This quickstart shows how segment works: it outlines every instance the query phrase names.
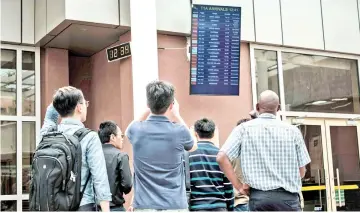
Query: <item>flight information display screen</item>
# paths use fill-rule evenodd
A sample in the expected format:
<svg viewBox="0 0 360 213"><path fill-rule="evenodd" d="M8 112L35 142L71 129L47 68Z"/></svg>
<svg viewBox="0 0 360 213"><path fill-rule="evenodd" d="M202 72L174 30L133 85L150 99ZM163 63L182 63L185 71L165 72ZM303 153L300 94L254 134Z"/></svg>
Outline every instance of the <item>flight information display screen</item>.
<svg viewBox="0 0 360 213"><path fill-rule="evenodd" d="M239 95L240 55L241 15L241 7L214 6L206 5L193 5L192 10L191 56L190 79L190 95Z"/></svg>

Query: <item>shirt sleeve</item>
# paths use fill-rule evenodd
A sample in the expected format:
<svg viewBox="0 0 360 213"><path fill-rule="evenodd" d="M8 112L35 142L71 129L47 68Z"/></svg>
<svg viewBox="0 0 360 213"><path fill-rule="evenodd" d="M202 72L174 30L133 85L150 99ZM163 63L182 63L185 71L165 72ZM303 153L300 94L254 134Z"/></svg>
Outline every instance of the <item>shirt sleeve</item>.
<svg viewBox="0 0 360 213"><path fill-rule="evenodd" d="M194 145L194 141L189 130L186 126L182 125L181 124L180 129L178 135L178 137L181 141L181 143L184 147L185 150L188 151L192 149Z"/></svg>
<svg viewBox="0 0 360 213"><path fill-rule="evenodd" d="M240 156L240 147L242 140L242 136L245 130L242 124L241 124L235 128L231 133L224 144L220 150L220 151L225 153L228 157L231 162Z"/></svg>
<svg viewBox="0 0 360 213"><path fill-rule="evenodd" d="M91 173L96 194L98 201L111 201L112 199L107 174L105 158L103 153L102 146L100 140L98 136L95 132L91 132L83 139L86 140L89 136L89 142L88 146L86 150L86 157L89 168Z"/></svg>
<svg viewBox="0 0 360 213"><path fill-rule="evenodd" d="M126 153L125 155L121 155L119 158L118 171L120 172L121 182L120 180L121 188L123 190L120 190L126 194L127 194L131 191L132 187L132 176L129 163L129 157Z"/></svg>
<svg viewBox="0 0 360 213"><path fill-rule="evenodd" d="M298 163L299 168L305 166L311 162L311 160L306 146L302 135L300 130L297 128L296 127L295 134L295 141L296 151Z"/></svg>
<svg viewBox="0 0 360 213"><path fill-rule="evenodd" d="M129 140L131 144L132 139L133 131L133 130L136 123L140 121L135 121L135 120L131 122L127 128L125 132L125 134Z"/></svg>
<svg viewBox="0 0 360 213"><path fill-rule="evenodd" d="M59 116L59 114L53 106L51 103L47 108L45 115L44 122L42 127L40 131L40 135L43 135L52 130L55 130L57 127L58 120Z"/></svg>
<svg viewBox="0 0 360 213"><path fill-rule="evenodd" d="M224 183L225 197L227 206L227 210L229 211L233 211L234 209L234 195L233 186L226 176L224 176L223 183Z"/></svg>

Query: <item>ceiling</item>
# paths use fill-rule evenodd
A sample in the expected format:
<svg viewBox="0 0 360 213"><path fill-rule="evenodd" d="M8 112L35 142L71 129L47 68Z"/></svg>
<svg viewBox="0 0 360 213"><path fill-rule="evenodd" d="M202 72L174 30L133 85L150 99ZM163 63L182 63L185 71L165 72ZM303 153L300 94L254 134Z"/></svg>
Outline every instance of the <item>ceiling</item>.
<svg viewBox="0 0 360 213"><path fill-rule="evenodd" d="M124 28L119 27L115 28L102 26L97 26L89 25L82 23L69 23L69 25L62 30L59 30L57 35L51 36L45 44L44 42L41 46L48 48L57 48L68 49L71 54L81 56L91 56L114 43L118 41L120 36L129 30Z"/></svg>

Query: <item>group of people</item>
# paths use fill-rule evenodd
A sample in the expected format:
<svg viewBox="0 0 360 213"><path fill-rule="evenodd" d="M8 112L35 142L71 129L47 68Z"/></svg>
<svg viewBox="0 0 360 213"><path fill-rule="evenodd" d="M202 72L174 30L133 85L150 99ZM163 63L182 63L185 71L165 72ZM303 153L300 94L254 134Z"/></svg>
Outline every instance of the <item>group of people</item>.
<svg viewBox="0 0 360 213"><path fill-rule="evenodd" d="M261 94L255 111L250 114L253 119L241 119L220 149L219 131L214 121L208 118L202 118L189 127L181 116L178 103L175 98L175 89L170 83L162 81L153 81L146 86L147 105L140 117L131 122L124 133L114 121L104 121L99 126L98 132L91 132L81 139L82 162L81 171L81 187L79 193L83 192L78 211L126 211L124 207L124 194L128 194L133 188L134 193L128 211L160 211L164 210L179 211L273 211L301 211L299 195L301 189L301 179L305 173L305 166L311 161L301 133L296 127L276 119L276 114L279 109L279 99L275 92L266 91ZM89 103L79 89L69 86L57 90L47 110L40 134L46 135L55 125L60 132L72 134L84 127ZM131 173L128 154L121 151L125 136L131 144L133 151L133 176Z"/></svg>

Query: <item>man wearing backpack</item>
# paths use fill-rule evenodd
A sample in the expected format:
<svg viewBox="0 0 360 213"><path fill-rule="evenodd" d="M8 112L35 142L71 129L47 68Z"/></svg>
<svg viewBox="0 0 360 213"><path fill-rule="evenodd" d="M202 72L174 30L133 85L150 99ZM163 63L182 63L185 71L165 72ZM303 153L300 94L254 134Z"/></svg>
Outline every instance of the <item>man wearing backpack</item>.
<svg viewBox="0 0 360 213"><path fill-rule="evenodd" d="M41 140L34 155L33 170L33 181L30 193L30 211L91 211L95 210L96 203L99 202L102 211L109 211L109 201L112 201L107 174L105 161L101 143L98 134L95 132L85 129L83 123L86 119L89 102L85 100L82 91L70 86L58 89L53 98L53 102L47 109L43 126L40 132L41 136ZM60 115L62 123L57 124ZM58 173L61 175L54 177Z"/></svg>

